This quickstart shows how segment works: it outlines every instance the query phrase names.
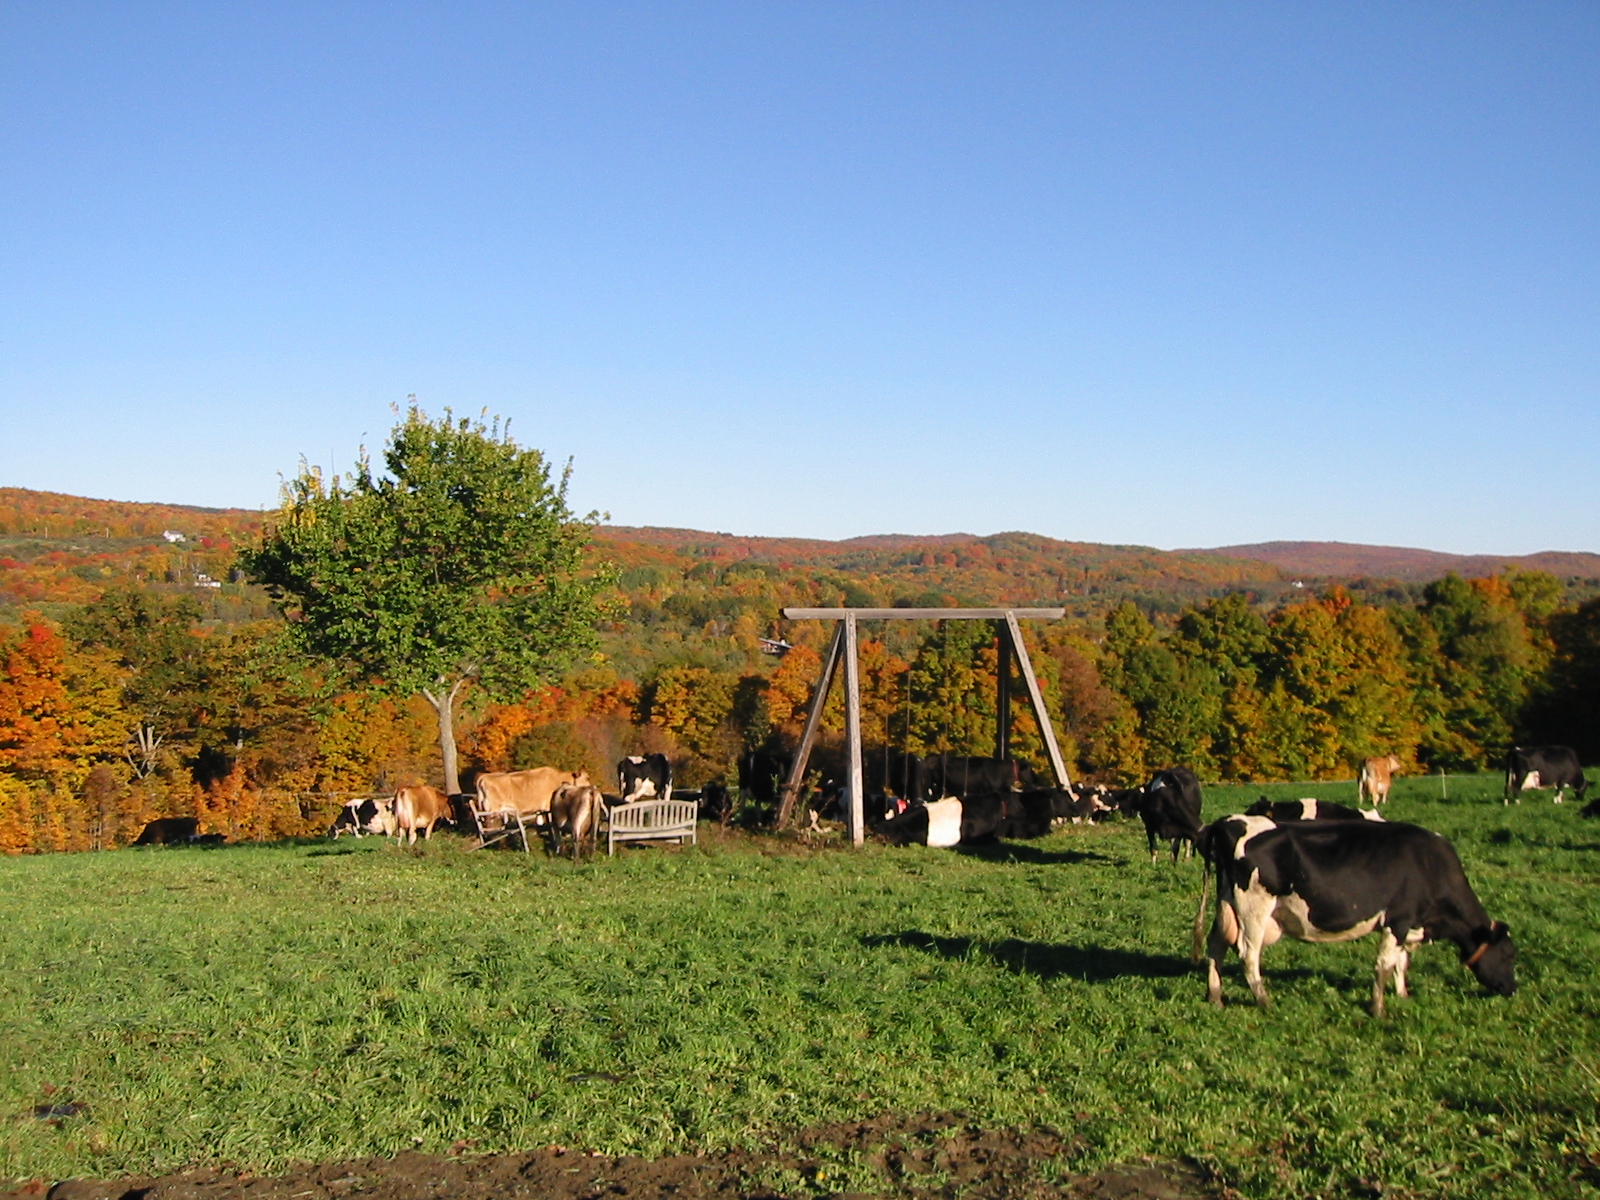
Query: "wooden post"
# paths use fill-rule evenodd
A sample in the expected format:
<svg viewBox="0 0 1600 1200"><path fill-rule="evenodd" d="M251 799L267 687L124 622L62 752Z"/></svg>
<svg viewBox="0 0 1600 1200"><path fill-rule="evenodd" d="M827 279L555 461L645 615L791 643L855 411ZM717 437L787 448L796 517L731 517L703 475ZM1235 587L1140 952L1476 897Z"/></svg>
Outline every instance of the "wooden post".
<svg viewBox="0 0 1600 1200"><path fill-rule="evenodd" d="M864 809L859 667L857 622L855 614L849 613L843 621L845 678L846 688L846 729L848 749L847 806L847 824L852 843L856 848L864 844Z"/></svg>
<svg viewBox="0 0 1600 1200"><path fill-rule="evenodd" d="M1070 788L1070 782L1050 718L1043 701L1021 633L1015 611L1008 610L1005 617L1009 639L1028 692L1031 707L1039 726L1058 788Z"/></svg>
<svg viewBox="0 0 1600 1200"><path fill-rule="evenodd" d="M1000 628L997 622L997 721L995 757L1001 761L1010 761L1010 638L1008 629Z"/></svg>
<svg viewBox="0 0 1600 1200"><path fill-rule="evenodd" d="M841 622L829 647L799 744L796 750L788 778L780 790L780 806L772 828L779 830L785 828L792 814L805 773L833 678L836 671L844 639L844 626Z"/></svg>

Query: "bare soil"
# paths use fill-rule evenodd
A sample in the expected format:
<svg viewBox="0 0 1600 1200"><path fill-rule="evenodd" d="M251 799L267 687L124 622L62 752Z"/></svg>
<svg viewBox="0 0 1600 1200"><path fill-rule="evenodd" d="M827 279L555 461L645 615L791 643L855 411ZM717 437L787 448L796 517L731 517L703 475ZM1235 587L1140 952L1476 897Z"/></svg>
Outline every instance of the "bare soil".
<svg viewBox="0 0 1600 1200"><path fill-rule="evenodd" d="M0 1194L0 1200L317 1200L653 1200L789 1200L796 1197L830 1197L839 1200L1079 1200L1212 1200L1224 1194L1191 1165L1151 1160L1078 1175L1062 1168L1077 1146L1071 1137L1045 1128L983 1131L956 1115L922 1116L820 1127L795 1136L772 1149L650 1159L604 1156L556 1146L519 1154L479 1155L462 1145L450 1156L412 1154L302 1167L280 1176L263 1177L222 1169L198 1169L164 1177L109 1180L30 1181ZM869 1166L877 1181L868 1192L835 1191L827 1178L842 1155Z"/></svg>

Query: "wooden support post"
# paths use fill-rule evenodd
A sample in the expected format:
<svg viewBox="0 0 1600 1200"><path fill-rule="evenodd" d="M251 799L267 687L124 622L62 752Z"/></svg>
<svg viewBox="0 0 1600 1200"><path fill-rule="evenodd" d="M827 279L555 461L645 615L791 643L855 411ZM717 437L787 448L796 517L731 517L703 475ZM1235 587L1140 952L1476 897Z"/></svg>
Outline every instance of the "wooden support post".
<svg viewBox="0 0 1600 1200"><path fill-rule="evenodd" d="M846 729L848 750L847 817L848 830L853 846L860 847L864 842L864 811L860 692L857 619L854 613L846 614L843 624L846 697Z"/></svg>
<svg viewBox="0 0 1600 1200"><path fill-rule="evenodd" d="M796 750L788 778L780 790L780 805L772 827L777 830L784 829L793 813L817 733L829 690L837 668L844 640L844 628L841 622L829 647L799 744Z"/></svg>
<svg viewBox="0 0 1600 1200"><path fill-rule="evenodd" d="M995 757L1001 761L1010 761L1010 637L1008 628L1000 628L997 622L997 720Z"/></svg>
<svg viewBox="0 0 1600 1200"><path fill-rule="evenodd" d="M1038 723L1058 788L1070 788L1070 782L1051 720L1043 701L1021 633L1015 611L1008 611L1005 618L1009 639L1028 692L1031 707Z"/></svg>

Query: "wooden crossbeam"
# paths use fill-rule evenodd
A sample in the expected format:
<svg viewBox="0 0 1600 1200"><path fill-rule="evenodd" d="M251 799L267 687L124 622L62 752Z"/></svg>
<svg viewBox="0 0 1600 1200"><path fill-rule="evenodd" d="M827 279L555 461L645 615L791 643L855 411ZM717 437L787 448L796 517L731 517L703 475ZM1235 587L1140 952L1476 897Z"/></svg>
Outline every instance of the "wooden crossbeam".
<svg viewBox="0 0 1600 1200"><path fill-rule="evenodd" d="M1005 620L1009 613L1021 619L1062 619L1066 608L816 608L787 607L781 610L783 617L792 620L822 619L827 620L843 620L848 613L858 620Z"/></svg>

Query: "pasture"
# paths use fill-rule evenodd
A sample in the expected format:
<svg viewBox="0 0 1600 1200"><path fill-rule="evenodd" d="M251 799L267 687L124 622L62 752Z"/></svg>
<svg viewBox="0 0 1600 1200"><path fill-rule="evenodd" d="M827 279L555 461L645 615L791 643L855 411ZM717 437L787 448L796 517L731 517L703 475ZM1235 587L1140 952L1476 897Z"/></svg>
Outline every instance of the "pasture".
<svg viewBox="0 0 1600 1200"><path fill-rule="evenodd" d="M1149 864L1138 822L1066 829L1044 839L965 852L914 847L853 852L708 830L699 847L637 849L584 865L509 852L468 853L452 838L410 852L376 840L19 857L0 862L5 927L0 930L0 1175L11 1178L152 1173L221 1162L256 1171L374 1153L519 1150L553 1143L642 1156L766 1143L827 1122L953 1111L986 1128L1051 1126L1076 1149L1041 1174L1155 1156L1191 1160L1245 1197L1590 1195L1600 1177L1600 825L1536 795L1505 810L1494 775L1448 781L1400 779L1386 811L1451 836L1486 908L1513 929L1521 988L1510 1000L1484 997L1449 945L1424 947L1413 958L1413 994L1380 1023L1366 1013L1376 943L1272 946L1264 960L1274 1008L1250 1007L1235 959L1225 977L1226 1010L1205 1005L1203 976L1187 957L1200 867ZM1208 787L1206 819L1243 808L1259 794L1355 802L1350 784ZM826 1178L787 1180L793 1194L884 1190L866 1160L841 1152ZM43 1103L81 1103L88 1112L50 1124L28 1115Z"/></svg>

